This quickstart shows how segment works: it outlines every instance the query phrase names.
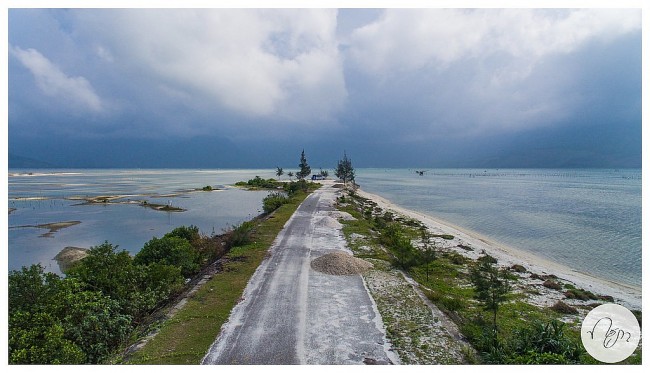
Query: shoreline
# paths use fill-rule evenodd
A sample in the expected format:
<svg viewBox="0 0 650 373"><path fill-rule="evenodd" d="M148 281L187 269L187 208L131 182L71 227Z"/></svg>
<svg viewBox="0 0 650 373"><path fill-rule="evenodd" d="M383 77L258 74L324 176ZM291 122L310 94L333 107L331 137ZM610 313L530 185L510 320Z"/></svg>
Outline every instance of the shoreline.
<svg viewBox="0 0 650 373"><path fill-rule="evenodd" d="M578 287L600 294L612 296L616 302L630 309L642 310L642 288L601 278L576 270L562 264L538 256L525 250L501 244L468 229L463 228L426 214L402 207L379 195L367 192L360 188L356 192L361 196L375 202L382 208L420 221L428 227L432 232L442 234L450 234L454 236L454 240L439 240L435 243L444 248L453 250L464 256L476 259L483 250L488 254L496 258L501 266L523 265L529 272L548 275L554 275L563 281L571 283ZM554 300L549 297L543 297L539 301L545 305L551 305ZM460 248L459 245L469 246L475 250L471 251Z"/></svg>

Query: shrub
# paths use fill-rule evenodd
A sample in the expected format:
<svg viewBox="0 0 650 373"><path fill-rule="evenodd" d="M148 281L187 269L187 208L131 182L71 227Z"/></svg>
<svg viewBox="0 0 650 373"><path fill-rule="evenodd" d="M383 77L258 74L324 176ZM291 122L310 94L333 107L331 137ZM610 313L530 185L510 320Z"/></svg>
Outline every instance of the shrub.
<svg viewBox="0 0 650 373"><path fill-rule="evenodd" d="M137 253L134 259L135 264L144 265L155 263L165 264L179 267L184 277L189 277L197 272L199 268L198 263L198 255L187 239L167 235L162 238L154 238L146 243L141 251Z"/></svg>
<svg viewBox="0 0 650 373"><path fill-rule="evenodd" d="M552 280L548 279L547 281L546 279L542 285L547 288L555 290L560 290L562 289L562 285Z"/></svg>
<svg viewBox="0 0 650 373"><path fill-rule="evenodd" d="M510 338L505 342L491 340L491 331L485 330L475 338L474 344L482 356L485 363L496 364L574 364L579 363L583 352L575 339L564 333L565 324L555 320L546 323L536 320L529 326L515 330Z"/></svg>
<svg viewBox="0 0 650 373"><path fill-rule="evenodd" d="M285 194L277 192L273 192L275 193L271 193L263 199L263 209L265 213L269 213L275 210L284 204L289 203L290 200Z"/></svg>
<svg viewBox="0 0 650 373"><path fill-rule="evenodd" d="M397 224L389 224L382 232L380 238L381 243L392 253L394 254L394 259L393 264L403 269L407 270L417 264L419 257L418 253L411 243L409 239L405 237L400 226Z"/></svg>
<svg viewBox="0 0 650 373"><path fill-rule="evenodd" d="M459 254L455 252L450 252L445 255L448 258L452 264L458 265L462 265L468 262L470 260L469 259L460 254Z"/></svg>
<svg viewBox="0 0 650 373"><path fill-rule="evenodd" d="M525 267L521 265L517 264L515 264L510 267L510 268L512 271L520 273L523 273L527 271Z"/></svg>
<svg viewBox="0 0 650 373"><path fill-rule="evenodd" d="M559 313L566 314L578 314L578 310L576 308L569 305L561 301L557 301L554 305L549 308Z"/></svg>
<svg viewBox="0 0 650 373"><path fill-rule="evenodd" d="M177 237L182 238L186 240L191 243L193 243L197 241L201 238L199 232L199 228L193 225L188 226L190 227L182 226L178 227L174 229L170 232L164 235L164 237Z"/></svg>
<svg viewBox="0 0 650 373"><path fill-rule="evenodd" d="M569 299L590 300L597 300L600 298L591 292L583 289L578 289L574 288L568 290L564 292L565 297Z"/></svg>
<svg viewBox="0 0 650 373"><path fill-rule="evenodd" d="M443 307L449 311L457 311L464 307L465 307L465 303L459 298L455 297L444 297L440 299L440 302L442 306Z"/></svg>
<svg viewBox="0 0 650 373"><path fill-rule="evenodd" d="M317 184L313 183L310 183L303 179L296 181L292 181L289 183L285 183L283 188L286 193L290 196L292 196L301 191L305 192L309 190L310 186L313 186Z"/></svg>
<svg viewBox="0 0 650 373"><path fill-rule="evenodd" d="M122 313L120 302L107 296L99 289L92 290L84 289L87 285L74 278L61 278L51 273L45 273L39 264L9 273L9 296L10 300L9 317L9 362L19 364L74 364L87 363L96 364L102 362L124 341L131 330L131 317ZM16 301L16 296L25 295L31 293L41 295L22 300L31 304Z"/></svg>
<svg viewBox="0 0 650 373"><path fill-rule="evenodd" d="M582 352L578 342L564 333L565 324L557 320L553 320L546 323L538 321L533 322L531 326L518 330L514 333L514 337L510 343L511 357L508 362L524 364L561 363L579 363ZM519 359L517 355L521 356Z"/></svg>
<svg viewBox="0 0 650 373"><path fill-rule="evenodd" d="M441 238L447 240L453 240L455 237L453 235L447 234L441 234L437 235L433 235L433 237L436 237Z"/></svg>
<svg viewBox="0 0 650 373"><path fill-rule="evenodd" d="M228 238L229 246L232 247L243 246L249 243L251 238L252 233L256 225L252 222L248 221L244 222L237 226L233 226L231 231L228 234Z"/></svg>

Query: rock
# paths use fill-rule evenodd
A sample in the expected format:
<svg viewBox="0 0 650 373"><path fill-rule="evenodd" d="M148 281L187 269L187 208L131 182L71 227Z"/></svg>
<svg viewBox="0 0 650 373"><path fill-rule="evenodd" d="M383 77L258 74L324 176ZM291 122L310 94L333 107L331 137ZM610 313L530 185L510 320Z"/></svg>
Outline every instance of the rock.
<svg viewBox="0 0 650 373"><path fill-rule="evenodd" d="M59 266L61 271L64 272L74 265L78 261L82 259L88 255L88 250L84 248L74 247L68 246L59 252L54 258L57 262Z"/></svg>

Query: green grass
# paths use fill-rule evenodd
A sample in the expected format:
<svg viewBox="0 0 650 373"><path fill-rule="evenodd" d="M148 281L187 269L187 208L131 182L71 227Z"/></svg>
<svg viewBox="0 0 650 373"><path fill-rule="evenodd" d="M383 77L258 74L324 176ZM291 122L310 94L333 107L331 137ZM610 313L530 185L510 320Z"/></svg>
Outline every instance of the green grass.
<svg viewBox="0 0 650 373"><path fill-rule="evenodd" d="M209 348L218 335L222 326L227 320L233 307L237 304L250 278L264 258L274 239L297 208L308 194L298 193L289 204L284 204L267 218L256 225L250 244L232 249L226 256L233 260L225 264L223 269L204 285L190 298L185 306L172 318L163 323L158 334L141 349L128 358L128 364L199 364Z"/></svg>

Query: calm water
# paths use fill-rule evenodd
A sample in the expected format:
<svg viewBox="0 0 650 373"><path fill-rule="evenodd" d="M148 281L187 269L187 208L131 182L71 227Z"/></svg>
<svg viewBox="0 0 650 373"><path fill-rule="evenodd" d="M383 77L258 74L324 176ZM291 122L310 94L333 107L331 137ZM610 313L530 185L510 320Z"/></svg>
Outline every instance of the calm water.
<svg viewBox="0 0 650 373"><path fill-rule="evenodd" d="M568 266L577 270L626 284L641 285L641 220L642 214L641 191L641 170L482 170L458 169L430 170L420 177L412 170L358 169L357 181L364 190L380 195L401 206L440 218L458 226L467 228L509 246L515 247Z"/></svg>
<svg viewBox="0 0 650 373"><path fill-rule="evenodd" d="M430 170L421 176L407 169L357 169L357 181L363 189L380 195L404 207L422 212L476 232L509 246L515 247L594 275L619 282L641 286L641 170L482 170L458 169ZM90 247L108 241L135 254L153 236L160 237L177 226L194 224L207 234L217 232L259 214L265 192L252 192L225 187L258 175L265 178L274 177L273 170L46 170L9 170L9 208L17 208L9 216L9 270L39 262L57 273L59 268L52 259L64 246ZM133 195L124 199L144 200L186 208L186 212L162 212L134 205L79 205L66 197L99 195ZM46 229L14 227L66 221L79 220L81 224L60 230L51 237L40 237ZM223 186L225 190L210 192L188 191L206 185ZM22 200L29 197L44 198L40 200Z"/></svg>
<svg viewBox="0 0 650 373"><path fill-rule="evenodd" d="M225 187L241 180L247 180L257 175L266 178L275 176L273 170L40 170L10 170L8 181L9 208L16 208L8 216L8 261L10 270L40 262L51 271L59 273L59 268L53 258L65 246L92 247L107 241L135 254L154 236L159 237L181 225L196 225L204 234L220 233L226 228L256 216L261 212L262 200L268 193L248 191ZM142 207L135 204L79 205L80 201L66 199L77 196L97 196L102 195L126 195L122 200L145 200L150 203L169 204L187 209L183 212L164 212ZM64 221L81 221L80 224L59 230L50 237L40 237L49 230L38 228L19 228L20 226L53 223ZM189 191L206 185L221 186L226 190L207 192Z"/></svg>

